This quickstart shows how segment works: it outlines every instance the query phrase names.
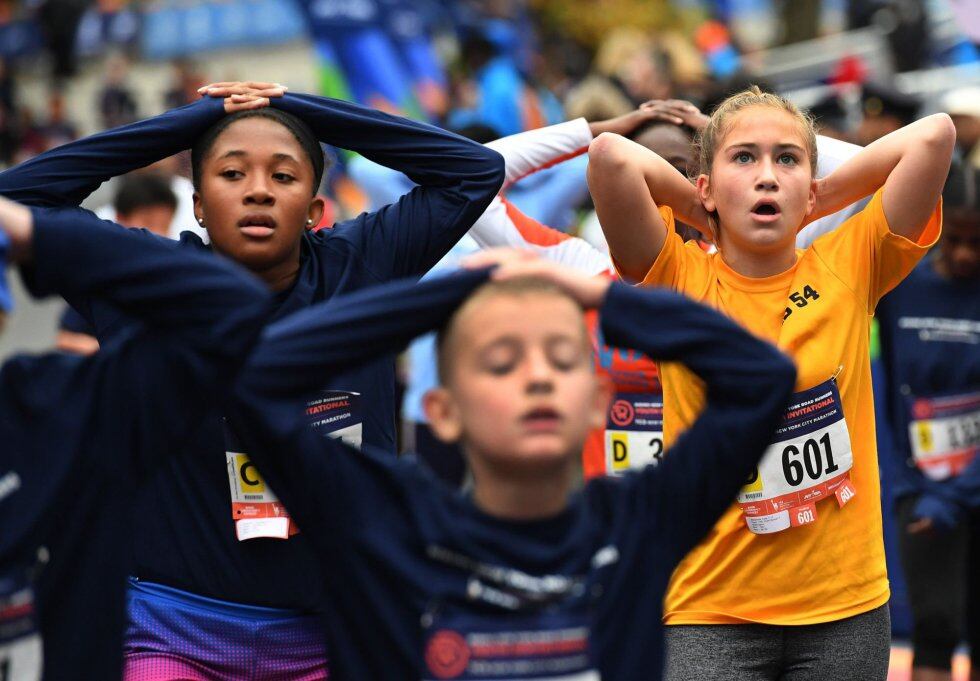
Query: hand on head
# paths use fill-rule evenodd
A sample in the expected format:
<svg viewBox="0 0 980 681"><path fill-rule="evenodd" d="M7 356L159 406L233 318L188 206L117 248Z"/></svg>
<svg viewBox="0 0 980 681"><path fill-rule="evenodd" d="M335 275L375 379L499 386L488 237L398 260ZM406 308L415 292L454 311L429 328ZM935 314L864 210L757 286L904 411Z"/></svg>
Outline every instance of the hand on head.
<svg viewBox="0 0 980 681"><path fill-rule="evenodd" d="M692 103L682 100L652 100L644 103L638 108L626 114L608 120L591 123L590 128L594 138L604 132L610 132L624 136L628 136L645 124L656 121L660 121L678 125L687 125L698 130L705 125L708 119Z"/></svg>
<svg viewBox="0 0 980 681"><path fill-rule="evenodd" d="M641 104L639 110L648 115L650 120L656 120L673 123L677 125L686 125L695 130L702 130L707 124L710 118L705 115L693 104L685 100L651 100Z"/></svg>
<svg viewBox="0 0 980 681"><path fill-rule="evenodd" d="M280 84L275 83L251 81L239 82L226 81L209 84L198 89L198 93L204 96L224 99L224 108L226 113L232 113L262 108L269 105L271 97L282 97L288 88Z"/></svg>
<svg viewBox="0 0 980 681"><path fill-rule="evenodd" d="M493 266L497 266L492 275L493 280L503 280L530 277L544 279L560 288L584 308L594 308L602 305L611 281L604 277L585 275L571 268L540 258L531 251L504 248L482 251L464 260L464 266L472 269Z"/></svg>
<svg viewBox="0 0 980 681"><path fill-rule="evenodd" d="M9 248L8 257L10 261L17 263L23 263L30 260L33 229L33 217L31 212L27 207L4 198L0 197L0 229L5 235L9 242Z"/></svg>

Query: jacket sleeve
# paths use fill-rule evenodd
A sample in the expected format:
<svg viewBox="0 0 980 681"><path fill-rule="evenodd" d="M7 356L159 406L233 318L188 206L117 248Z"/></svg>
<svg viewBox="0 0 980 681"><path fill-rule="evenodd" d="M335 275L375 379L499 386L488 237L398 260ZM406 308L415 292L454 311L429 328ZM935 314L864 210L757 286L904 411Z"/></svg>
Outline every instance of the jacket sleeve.
<svg viewBox="0 0 980 681"><path fill-rule="evenodd" d="M657 360L682 362L706 384L706 404L700 416L667 453L662 462L626 477L644 516L663 528L677 560L700 541L731 503L765 451L793 389L796 374L795 365L772 345L757 338L719 313L670 291L633 288L621 283L613 283L601 313L603 331L609 344L636 349Z"/></svg>
<svg viewBox="0 0 980 681"><path fill-rule="evenodd" d="M399 462L383 462L369 455L361 456L338 441L316 434L303 420L304 396L322 385L331 373L339 372L399 349L415 336L440 326L467 295L488 278L487 270L463 272L419 283L400 281L366 289L302 310L268 327L238 381L228 422L236 436L248 443L250 456L297 522L317 543L327 542L324 533L334 538L359 522L360 510L382 494L367 491L395 483L386 472Z"/></svg>
<svg viewBox="0 0 980 681"><path fill-rule="evenodd" d="M99 133L58 147L0 173L0 195L31 206L53 207L78 205L106 180L145 166L191 147L202 133L225 115L222 100L215 98L204 98L196 102L149 119Z"/></svg>
<svg viewBox="0 0 980 681"><path fill-rule="evenodd" d="M95 358L101 367L104 390L99 391L104 409L96 411L101 418L108 409L118 415L117 427L138 439L136 449L145 462L179 443L210 406L223 399L264 323L269 295L259 281L221 257L190 253L171 242L142 231L120 228L76 209L33 209L35 224L32 267L24 276L32 293L98 298L111 304L138 322L130 331L105 344Z"/></svg>
<svg viewBox="0 0 980 681"><path fill-rule="evenodd" d="M936 486L936 494L951 502L958 504L962 509L975 510L980 509L980 456L975 456L971 462L955 477Z"/></svg>
<svg viewBox="0 0 980 681"><path fill-rule="evenodd" d="M499 154L481 145L436 127L383 113L348 102L316 96L288 94L273 100L272 105L297 116L309 125L322 142L354 151L382 165L401 171L418 186L392 204L336 226L332 235L350 240L377 276L383 279L422 275L438 262L465 233L494 197L503 182L503 162Z"/></svg>
<svg viewBox="0 0 980 681"><path fill-rule="evenodd" d="M512 135L490 142L486 146L497 151L503 156L505 163L505 189L525 176L529 175L580 155L587 151L592 139L592 134L588 124L582 117L571 121ZM581 181L585 183L584 173Z"/></svg>

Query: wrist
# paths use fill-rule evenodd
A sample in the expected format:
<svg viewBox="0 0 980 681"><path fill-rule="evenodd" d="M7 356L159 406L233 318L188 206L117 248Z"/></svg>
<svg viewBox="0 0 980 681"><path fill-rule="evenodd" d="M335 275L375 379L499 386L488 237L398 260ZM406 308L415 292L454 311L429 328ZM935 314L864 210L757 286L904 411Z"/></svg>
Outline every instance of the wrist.
<svg viewBox="0 0 980 681"><path fill-rule="evenodd" d="M590 289L588 296L587 307L594 308L601 307L604 303L613 280L603 276L595 276L590 279Z"/></svg>
<svg viewBox="0 0 980 681"><path fill-rule="evenodd" d="M607 122L605 121L600 121L596 122L592 122L588 123L589 128L593 139L597 137L604 132L608 131Z"/></svg>

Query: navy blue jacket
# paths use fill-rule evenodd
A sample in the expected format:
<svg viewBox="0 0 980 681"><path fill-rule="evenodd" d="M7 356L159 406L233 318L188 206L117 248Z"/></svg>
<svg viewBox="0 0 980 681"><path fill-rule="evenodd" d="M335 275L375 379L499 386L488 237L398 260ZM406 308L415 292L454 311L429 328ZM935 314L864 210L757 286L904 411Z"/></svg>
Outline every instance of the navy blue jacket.
<svg viewBox="0 0 980 681"><path fill-rule="evenodd" d="M893 474L893 495L899 497L914 494L921 495L917 515L931 517L943 527L956 522L963 509L980 507L980 455L957 476L943 481L930 480L915 466L909 440L909 398L980 392L980 279L961 281L946 279L936 272L933 258L927 258L916 267L908 277L878 304L876 315L879 320L882 355L887 377L888 421L895 445L891 459L883 462ZM973 446L980 446L980 422L972 428Z"/></svg>
<svg viewBox="0 0 980 681"><path fill-rule="evenodd" d="M269 295L259 281L222 260L188 253L147 233L120 228L74 210L34 209L33 266L25 278L34 295L57 294L105 299L137 321L90 358L61 354L13 357L0 370L0 547L0 582L8 588L31 573L44 646L45 679L118 679L120 674L126 579L130 566L133 503L138 485L162 465L213 405L223 398L264 321Z"/></svg>
<svg viewBox="0 0 980 681"><path fill-rule="evenodd" d="M796 371L788 359L717 313L676 294L613 284L600 311L603 334L618 347L633 348L656 358L684 362L707 383L707 407L660 465L616 479L592 480L556 517L519 523L493 517L409 462L393 460L374 450L352 457L344 444L318 435L303 414L299 388L310 389L335 372L396 349L416 335L439 326L466 295L486 279L486 271L457 274L416 285L394 283L317 306L268 327L240 379L231 426L253 443L253 456L303 529L317 554L329 607L324 615L331 655L331 674L341 679L540 678L598 670L605 679L658 679L662 660L661 623L663 594L675 565L711 528L763 454L791 392Z"/></svg>
<svg viewBox="0 0 980 681"><path fill-rule="evenodd" d="M503 160L496 152L440 129L338 100L290 93L271 104L303 119L323 142L359 152L377 162L401 170L420 185L392 205L303 237L300 270L295 286L281 295L273 320L340 294L401 277L422 276L459 240L494 197L503 181ZM319 600L313 560L302 533L287 540L261 539L238 542L233 522L220 409L214 408L179 457L168 460L151 479L137 512L136 576L219 599L273 607L306 609ZM0 175L0 193L34 205L77 204L102 181L192 146L197 138L224 115L221 100L206 99L159 116L60 147ZM351 371L331 376L326 388L361 393L364 443L395 453L394 365L391 356L379 356ZM124 322L116 311L78 299L68 301L96 325L104 339ZM206 248L197 236L184 232L182 245L192 251Z"/></svg>

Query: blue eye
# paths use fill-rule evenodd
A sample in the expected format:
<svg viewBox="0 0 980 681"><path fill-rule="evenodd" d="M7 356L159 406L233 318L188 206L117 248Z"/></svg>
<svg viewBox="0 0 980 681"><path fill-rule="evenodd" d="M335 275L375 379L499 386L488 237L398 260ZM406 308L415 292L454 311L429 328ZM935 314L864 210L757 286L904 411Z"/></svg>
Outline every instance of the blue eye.
<svg viewBox="0 0 980 681"><path fill-rule="evenodd" d="M782 164L789 165L795 165L798 161L795 155L789 153L785 153L778 156L777 162Z"/></svg>
<svg viewBox="0 0 980 681"><path fill-rule="evenodd" d="M749 152L745 151L739 151L733 156L733 160L737 163L747 163L752 161L753 157Z"/></svg>

